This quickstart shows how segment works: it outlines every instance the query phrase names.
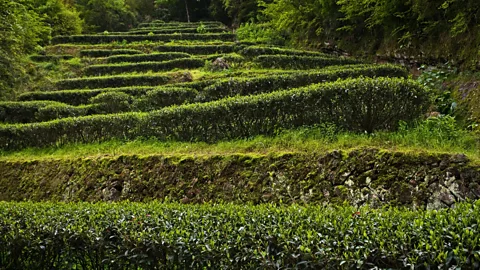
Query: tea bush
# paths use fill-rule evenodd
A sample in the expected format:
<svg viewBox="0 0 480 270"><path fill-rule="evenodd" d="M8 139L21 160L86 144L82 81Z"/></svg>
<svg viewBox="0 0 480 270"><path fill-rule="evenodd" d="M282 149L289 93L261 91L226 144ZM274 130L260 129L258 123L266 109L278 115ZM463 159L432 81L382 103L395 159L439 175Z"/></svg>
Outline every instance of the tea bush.
<svg viewBox="0 0 480 270"><path fill-rule="evenodd" d="M92 114L97 111L96 106L89 105L83 106L72 106L65 104L61 104L57 105L51 105L40 108L36 114L34 119L31 119L31 122L38 122L49 121L57 119L72 117L78 117L87 115Z"/></svg>
<svg viewBox="0 0 480 270"><path fill-rule="evenodd" d="M106 57L114 55L128 55L143 54L143 52L139 50L131 49L113 49L109 50L105 49L93 49L87 50L85 49L80 51L80 56L83 57Z"/></svg>
<svg viewBox="0 0 480 270"><path fill-rule="evenodd" d="M253 57L263 55L287 55L294 56L292 55L302 56L306 56L327 57L334 57L333 55L329 55L321 52L309 51L298 50L292 49L288 49L276 47L256 46L249 46L238 52L244 56Z"/></svg>
<svg viewBox="0 0 480 270"><path fill-rule="evenodd" d="M107 91L116 91L123 92L135 97L143 96L147 92L157 87L151 86L131 86L127 87L102 88L92 89L75 89L67 90L47 91L29 92L19 95L18 99L21 101L30 101L43 100L56 101L72 105L87 104L90 98ZM216 80L205 80L201 81L169 84L161 86L159 88L191 88L200 91L216 82Z"/></svg>
<svg viewBox="0 0 480 270"><path fill-rule="evenodd" d="M156 34L164 34L185 33L199 33L197 29L198 28L170 28L166 29L158 28L145 28L143 29L138 29L127 32L128 34L141 35L147 34L151 32L151 33ZM220 27L209 27L211 28L204 27L205 31L200 34L209 33L221 33L226 32L228 31L224 28Z"/></svg>
<svg viewBox="0 0 480 270"><path fill-rule="evenodd" d="M55 83L56 87L60 90L74 89L97 88L117 87L134 86L154 86L158 85L165 84L169 81L170 77L166 75L118 75L116 76L92 77L69 79L61 80Z"/></svg>
<svg viewBox="0 0 480 270"><path fill-rule="evenodd" d="M18 99L21 101L34 101L38 100L40 101L44 100L61 102L66 104L73 105L87 104L91 98L96 96L101 93L112 91L124 92L132 96L139 96L143 95L148 91L155 88L152 86L133 86L131 87L103 88L99 89L84 90L80 89L68 90L48 91L34 92L29 92L19 95Z"/></svg>
<svg viewBox="0 0 480 270"><path fill-rule="evenodd" d="M210 27L220 27L224 26L222 23L213 21L209 22L210 21L204 21L206 22L201 22L183 23L179 22L175 23L176 22L162 23L154 23L156 22L148 23L140 23L137 28L141 28L162 27L192 27L196 27L200 25L204 25Z"/></svg>
<svg viewBox="0 0 480 270"><path fill-rule="evenodd" d="M150 111L157 110L161 108L173 105L180 105L185 103L189 103L194 101L198 93L199 92L195 90L190 88L158 88L147 92L146 95L136 100L135 101L133 106L140 111Z"/></svg>
<svg viewBox="0 0 480 270"><path fill-rule="evenodd" d="M403 68L399 66L389 65L353 65L349 66L337 66L322 70L282 75L274 75L262 76L251 78L239 78L225 79L205 88L202 93L204 100L214 100L229 96L242 95L247 95L273 91L281 89L287 89L309 85L310 84L362 76L373 77L407 77L407 71Z"/></svg>
<svg viewBox="0 0 480 270"><path fill-rule="evenodd" d="M163 45L156 47L156 50L160 52L181 52L191 54L208 54L227 53L231 53L235 51L235 46L231 45Z"/></svg>
<svg viewBox="0 0 480 270"><path fill-rule="evenodd" d="M114 63L131 62L135 63L136 62L163 61L172 60L176 59L185 58L189 58L190 56L189 54L183 53L177 53L171 52L169 53L160 53L146 54L128 55L124 55L110 56L105 60L109 63Z"/></svg>
<svg viewBox="0 0 480 270"><path fill-rule="evenodd" d="M149 111L173 105L196 102L203 102L221 99L229 96L259 94L298 87L320 82L333 81L343 78L351 78L360 76L375 77L407 77L406 70L400 66L388 65L353 65L349 66L332 67L324 70L305 73L297 73L281 75L272 75L249 78L237 78L218 80L211 83L202 81L197 82L167 85L158 88L146 87L135 87L113 88L86 90L76 90L26 93L20 97L21 100L36 99L44 99L58 101L73 105L89 103L89 99L102 95L115 97L120 93L124 93L134 98L135 102L132 109L143 111ZM130 111L129 107L110 110L93 109L88 110L82 109L81 113L72 113L71 116L87 115L105 113L125 112ZM22 121L17 122L12 119L8 123L24 123L39 121L33 117L34 113L26 114ZM18 113L23 105L15 103ZM29 110L29 103L25 103L25 110ZM76 109L68 107L71 112ZM42 117L43 121L48 117ZM51 120L56 118L47 118Z"/></svg>
<svg viewBox="0 0 480 270"><path fill-rule="evenodd" d="M214 40L231 41L235 40L235 35L227 33L193 34L185 33L183 34L172 34L150 35L84 35L62 36L57 36L52 39L52 44L99 44L115 42L136 42L149 40L150 41L161 41L184 40L192 40L203 41Z"/></svg>
<svg viewBox="0 0 480 270"><path fill-rule="evenodd" d="M354 64L361 63L361 61L354 59L350 58L338 57L324 57L308 56L286 55L260 55L253 60L264 68L272 68L295 69L310 69L321 68L326 66L335 65L339 65Z"/></svg>
<svg viewBox="0 0 480 270"><path fill-rule="evenodd" d="M84 69L84 73L89 76L96 75L96 76L110 74L128 73L135 72L144 72L151 71L155 72L162 71L166 71L178 68L181 69L193 69L203 67L205 63L204 60L195 58L184 58L180 59L176 59L167 61L157 62L146 62L130 63L110 64L90 65Z"/></svg>
<svg viewBox="0 0 480 270"><path fill-rule="evenodd" d="M108 91L110 92L105 92L98 95L90 99L90 103L97 105L98 110L102 113L115 113L120 112L129 111L133 100L131 96L123 92L113 91Z"/></svg>
<svg viewBox="0 0 480 270"><path fill-rule="evenodd" d="M35 116L41 108L48 106L57 105L63 104L58 102L52 101L38 101L18 102L11 102L0 102L0 122L7 123L25 123L32 122L32 119L35 119Z"/></svg>
<svg viewBox="0 0 480 270"><path fill-rule="evenodd" d="M247 206L227 205L189 205L152 203L142 204L129 202L116 204L98 203L57 204L51 203L18 203L0 202L0 223L2 230L0 237L0 264L7 268L17 267L23 269L61 269L76 266L86 269L122 269L131 268L154 269L205 269L271 269L275 268L336 269L360 269L383 268L393 269L420 268L455 268L476 269L480 261L480 233L477 225L480 221L480 203L462 203L451 209L441 210L411 210L394 208L378 209L350 207L298 206L280 207L272 205Z"/></svg>
<svg viewBox="0 0 480 270"><path fill-rule="evenodd" d="M57 62L61 60L69 60L75 58L71 55L33 55L29 57L31 61L36 62Z"/></svg>
<svg viewBox="0 0 480 270"><path fill-rule="evenodd" d="M359 132L372 132L376 130L391 130L397 127L399 121L411 121L425 113L431 102L430 92L414 81L394 78L358 78L329 83L313 85L307 87L252 96L229 98L211 102L169 107L152 113L132 113L74 118L70 118L37 124L7 125L0 126L0 148L5 149L16 149L28 147L40 147L77 142L97 142L115 138L131 140L140 137L155 137L162 140L172 139L184 141L214 141L237 138L242 138L264 134L272 134L280 128L288 129L322 123L333 123L344 129Z"/></svg>

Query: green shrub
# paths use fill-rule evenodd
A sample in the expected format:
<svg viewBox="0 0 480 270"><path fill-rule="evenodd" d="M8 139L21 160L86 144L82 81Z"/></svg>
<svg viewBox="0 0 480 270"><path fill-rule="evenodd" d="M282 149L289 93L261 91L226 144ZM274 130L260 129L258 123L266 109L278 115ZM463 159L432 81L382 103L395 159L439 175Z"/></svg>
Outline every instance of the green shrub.
<svg viewBox="0 0 480 270"><path fill-rule="evenodd" d="M281 207L270 205L247 206L237 205L190 205L151 203L95 203L60 204L56 203L22 203L0 202L0 222L2 229L0 236L0 262L6 266L14 265L21 269L55 269L68 268L72 265L81 265L83 269L119 269L127 266L144 269L275 269L365 269L369 268L396 269L424 268L476 269L480 260L479 203L462 203L451 209L439 210L411 210L394 208L376 209L348 206L335 207L315 206L297 206Z"/></svg>
<svg viewBox="0 0 480 270"><path fill-rule="evenodd" d="M168 31L177 30L194 29L196 30L198 26L194 25L170 25L166 26L160 26L144 27L134 28L128 31L130 32L143 31L161 31L165 30ZM223 25L219 26L213 25L207 25L206 24L205 29L224 29L226 32L227 28Z"/></svg>
<svg viewBox="0 0 480 270"><path fill-rule="evenodd" d="M98 110L102 113L113 113L129 111L131 107L133 100L131 96L125 93L116 91L111 91L107 92L104 92L90 99L90 103L98 106Z"/></svg>
<svg viewBox="0 0 480 270"><path fill-rule="evenodd" d="M183 53L175 53L169 52L171 53L160 53L148 54L126 55L109 56L106 60L108 63L112 63L133 62L140 62L159 61L163 61L176 59L183 58L189 58L190 56L189 54Z"/></svg>
<svg viewBox="0 0 480 270"><path fill-rule="evenodd" d="M186 141L211 141L247 137L263 134L273 134L279 129L287 129L324 123L333 123L344 129L359 132L372 132L376 130L391 130L397 127L399 121L412 121L424 113L430 105L430 93L422 86L414 81L394 78L360 78L322 84L312 85L307 87L252 96L235 97L211 102L169 107L152 113L129 113L112 115L71 118L38 124L8 125L0 126L0 148L5 149L16 149L28 147L40 147L77 142L97 142L115 138L122 139L134 139L140 137L155 137L162 140L171 139Z"/></svg>
<svg viewBox="0 0 480 270"><path fill-rule="evenodd" d="M73 58L73 56L71 55L33 55L29 57L31 61L38 62L57 62L60 60L69 60Z"/></svg>
<svg viewBox="0 0 480 270"><path fill-rule="evenodd" d="M174 22L168 23L139 23L138 28L163 27L197 27L202 24L206 26L213 27L220 27L225 26L220 22L210 22L206 21L204 22L184 23L179 22L175 23Z"/></svg>
<svg viewBox="0 0 480 270"><path fill-rule="evenodd" d="M206 87L213 84L219 80L213 79L209 79L211 80L205 80L190 82L177 83L173 84L165 85L165 87L182 88L190 88L194 89L198 91L201 91Z"/></svg>
<svg viewBox="0 0 480 270"><path fill-rule="evenodd" d="M132 30L124 34L142 35L147 34L151 32L154 34L164 34L185 33L199 33L196 28L171 28L167 29L155 28L147 28L143 29L140 29ZM220 27L216 27L208 28L206 27L203 33L202 31L201 34L210 33L221 33L226 32L228 31L224 28Z"/></svg>
<svg viewBox="0 0 480 270"><path fill-rule="evenodd" d="M287 89L305 86L311 84L342 79L362 76L373 77L407 77L407 71L403 67L391 65L353 65L349 66L343 66L327 68L319 71L306 72L281 75L271 75L249 78L239 78L225 79L205 88L202 94L204 100L215 100L230 96L255 94L275 91L281 89Z"/></svg>
<svg viewBox="0 0 480 270"><path fill-rule="evenodd" d="M296 69L310 69L321 68L326 66L335 65L355 64L362 63L358 60L350 58L338 57L321 57L307 56L285 55L261 55L256 57L254 61L264 68L273 68Z"/></svg>
<svg viewBox="0 0 480 270"><path fill-rule="evenodd" d="M228 33L195 34L183 33L185 34L172 34L150 35L81 35L63 36L59 36L52 38L52 44L98 44L116 42L123 41L127 42L154 41L161 41L184 40L191 40L206 41L213 40L232 41L235 39L235 35Z"/></svg>
<svg viewBox="0 0 480 270"><path fill-rule="evenodd" d="M162 45L157 47L156 46L156 50L160 52L182 52L190 54L200 54L204 55L207 54L230 53L234 52L236 48L232 45Z"/></svg>
<svg viewBox="0 0 480 270"><path fill-rule="evenodd" d="M250 46L243 49L239 52L242 55L249 57L254 57L262 55L274 55L305 56L328 57L330 58L334 56L319 52L311 51L307 51L281 48L277 47L255 46Z"/></svg>
<svg viewBox="0 0 480 270"><path fill-rule="evenodd" d="M78 117L88 115L92 113L95 108L92 106L72 106L65 104L61 104L57 105L51 105L40 108L36 114L34 119L32 119L32 122L36 122L49 121L57 119L72 117Z"/></svg>
<svg viewBox="0 0 480 270"><path fill-rule="evenodd" d="M0 122L7 123L25 123L34 122L35 116L38 111L42 108L48 106L59 106L64 104L58 102L52 101L37 101L15 102L0 102Z"/></svg>
<svg viewBox="0 0 480 270"><path fill-rule="evenodd" d="M158 88L147 92L146 95L136 100L135 101L133 106L140 111L150 111L157 110L161 108L173 105L180 105L186 103L194 102L195 99L199 91L189 88L177 88L172 87L168 88Z"/></svg>
<svg viewBox="0 0 480 270"><path fill-rule="evenodd" d="M87 90L79 89L67 90L51 91L31 92L23 93L17 98L21 101L29 101L44 100L61 102L67 104L76 106L81 104L85 104L89 103L90 98L94 97L101 93L112 91L124 92L132 96L140 96L145 95L147 91L154 89L154 87L150 86L134 86L130 87L106 88Z"/></svg>
<svg viewBox="0 0 480 270"><path fill-rule="evenodd" d="M86 106L73 106L59 102L49 101L27 101L25 102L4 102L0 103L0 122L9 123L29 123L47 121L61 118L85 116L87 115L99 113L95 106L88 105Z"/></svg>
<svg viewBox="0 0 480 270"><path fill-rule="evenodd" d="M69 79L63 80L56 82L56 86L59 90L76 89L83 89L88 88L92 89L97 88L120 87L133 86L155 86L165 84L169 81L170 77L166 75L120 75L116 76L94 77L81 78Z"/></svg>
<svg viewBox="0 0 480 270"><path fill-rule="evenodd" d="M143 52L138 50L130 49L113 49L109 50L105 49L97 49L95 50L81 50L80 52L80 56L83 57L106 57L114 55L128 55L143 54Z"/></svg>
<svg viewBox="0 0 480 270"><path fill-rule="evenodd" d="M76 106L50 101L42 101L10 102L9 106L0 103L0 117L6 123L28 123L46 121L70 117L75 117L92 115L97 114L106 114L133 111L150 111L173 105L178 105L195 101L198 91L190 88L170 86L172 87L145 88L117 88L90 90L72 91L58 91L50 92L52 96L58 97L76 105L89 103L89 105Z"/></svg>
<svg viewBox="0 0 480 270"><path fill-rule="evenodd" d="M196 28L166 28L168 29L162 28L147 28L133 29L127 32L109 32L103 34L110 35L147 35L170 34L193 34L197 33L198 34L221 33L231 32L224 28L217 27L215 28L205 28L205 32L198 32ZM102 33L97 33L100 34Z"/></svg>
<svg viewBox="0 0 480 270"><path fill-rule="evenodd" d="M160 62L152 62L130 63L113 64L91 65L84 69L84 73L89 76L94 75L99 75L114 74L135 72L160 71L166 71L178 68L183 69L193 69L203 67L205 63L204 60L193 58L183 58Z"/></svg>
<svg viewBox="0 0 480 270"><path fill-rule="evenodd" d="M273 28L270 24L266 23L262 24L256 23L250 22L252 23L246 22L248 23L241 24L239 28L234 32L238 35L238 40L243 41L255 42L280 45L285 45L285 38L282 33Z"/></svg>
<svg viewBox="0 0 480 270"><path fill-rule="evenodd" d="M145 95L149 91L154 89L154 87L148 86L133 86L129 87L106 88L86 90L82 89L65 90L55 91L29 92L22 94L17 98L21 101L30 101L43 100L56 101L72 105L88 104L90 98L91 98L101 93L111 91L117 91L126 93L134 97L139 97ZM160 87L165 88L191 88L200 91L204 88L216 82L216 80L205 80L203 81L190 82L182 83L168 84Z"/></svg>

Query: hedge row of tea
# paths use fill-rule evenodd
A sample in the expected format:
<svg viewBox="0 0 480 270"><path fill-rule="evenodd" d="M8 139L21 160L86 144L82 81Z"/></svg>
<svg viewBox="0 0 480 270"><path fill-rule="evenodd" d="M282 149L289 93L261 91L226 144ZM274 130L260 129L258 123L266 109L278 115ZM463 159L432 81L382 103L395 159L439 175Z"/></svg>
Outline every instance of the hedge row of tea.
<svg viewBox="0 0 480 270"><path fill-rule="evenodd" d="M87 105L74 106L63 103L52 101L1 102L0 103L0 122L7 123L24 123L41 122L70 117L76 117L101 114L109 114L133 111L151 111L170 106L194 102L197 98L199 94L195 89L176 87L163 87L151 88L145 87L143 88L116 88L103 91L99 90L85 91L85 95L79 97L82 91L71 91L73 96L77 98L76 102L89 96Z"/></svg>
<svg viewBox="0 0 480 270"><path fill-rule="evenodd" d="M180 22L176 23L172 22L168 23L161 22L141 23L138 26L138 28L144 28L159 27L164 28L171 27L178 28L187 27L185 28L194 27L204 26L207 27L223 27L224 25L220 22L209 22L204 22L184 23Z"/></svg>
<svg viewBox="0 0 480 270"><path fill-rule="evenodd" d="M34 62L57 62L61 60L68 60L73 58L73 56L71 55L32 55L31 57L30 55L30 60Z"/></svg>
<svg viewBox="0 0 480 270"><path fill-rule="evenodd" d="M374 78L375 77L407 77L407 73L405 69L399 66L389 65L347 65L345 66L335 66L319 70L299 73L276 75L265 75L252 78L233 78L221 80L205 88L201 94L203 95L203 100L214 100L237 95L248 95L271 92L283 89L287 89L305 86L312 84L362 76Z"/></svg>
<svg viewBox="0 0 480 270"><path fill-rule="evenodd" d="M311 79L302 84L302 80L309 76L309 75L291 73L291 76L278 77L277 75L264 75L258 78L241 79L237 78L218 83L230 89L230 85L236 85L238 80L242 81L247 80L242 87L238 92L241 93L252 94L258 92L266 92L276 90L271 85L278 86L277 90L296 82L296 87L328 80L335 80L343 76L354 77L360 75L372 77L376 76L399 77L404 77L406 73L404 69L398 66L386 65L358 65L354 66L345 66L343 71L341 67L333 67L310 73L310 77L318 76L317 80ZM129 83L134 84L153 80L159 75L142 75L137 79L131 79L133 82L124 81L126 76L108 76L96 78L86 78L70 79L58 82L58 86L67 87L79 86L77 89L65 90L33 92L28 92L20 95L18 99L21 101L46 100L58 101L72 105L86 104L90 98L103 92L110 91L121 91L136 96L143 95L145 87L139 86L123 87L119 86ZM184 87L193 88L199 91L203 91L206 87L218 82L205 80L187 83L175 84L176 87L180 86ZM99 84L112 85L113 87L102 89L95 88L94 86ZM261 87L270 87L262 91ZM135 94L137 88L139 90L138 94ZM108 81L108 83L101 83L104 81ZM91 90L86 90L82 88L88 88ZM137 78L136 75L131 77ZM244 87L253 89L249 90ZM227 82L231 80L231 84ZM218 90L224 92L226 91Z"/></svg>
<svg viewBox="0 0 480 270"><path fill-rule="evenodd" d="M170 76L163 74L144 74L140 75L127 75L107 76L79 78L61 80L55 83L58 90L79 89L83 89L87 88L91 89L100 88L116 87L137 86L154 86L166 84L171 79Z"/></svg>
<svg viewBox="0 0 480 270"><path fill-rule="evenodd" d="M124 62L135 63L141 62L158 61L164 61L177 59L184 58L190 58L191 56L192 55L185 53L181 53L172 52L168 53L158 53L146 54L124 55L120 55L110 56L106 58L106 62L109 63L120 63Z"/></svg>
<svg viewBox="0 0 480 270"><path fill-rule="evenodd" d="M203 81L206 87L198 91L190 88L182 88L180 92L171 87L186 86L194 87L197 83L168 85L154 89L150 87L135 87L81 90L58 91L48 92L31 92L20 96L21 101L30 99L58 101L73 105L92 103L91 98L103 93L111 93L112 98L117 96L119 92L127 94L123 99L127 106L115 106L115 101L105 101L105 106L83 107L78 108L61 103L31 102L0 102L0 122L17 123L24 123L53 120L52 116L57 115L61 118L72 116L82 116L102 113L114 113L130 111L149 111L172 105L199 102L211 101L238 95L249 95L270 92L340 79L353 78L361 76L372 77L407 77L406 72L404 68L392 65L354 65L334 67L317 71L279 75L267 75L250 78L235 78L219 80L212 84ZM112 109L108 110L102 109L109 104Z"/></svg>
<svg viewBox="0 0 480 270"><path fill-rule="evenodd" d="M176 30L193 29L198 30L199 28L205 30L212 29L216 29L214 28L221 29L219 28L226 30L227 28L226 26L222 24L218 24L204 25L202 26L198 24L191 23L191 24L169 25L159 25L157 24L145 25L130 29L128 32L144 31L155 30Z"/></svg>
<svg viewBox="0 0 480 270"><path fill-rule="evenodd" d="M233 45L228 45L223 44L219 45L161 45L156 47L157 52L181 52L191 54L201 54L205 55L205 54L228 53L232 53L236 51L237 46Z"/></svg>
<svg viewBox="0 0 480 270"><path fill-rule="evenodd" d="M231 41L235 41L235 34L226 33L194 34L185 33L181 34L170 34L148 35L84 35L62 36L57 36L51 39L52 44L96 44L127 41L125 42L139 42L148 40L151 41L162 41L185 40L191 40L206 41L210 40Z"/></svg>
<svg viewBox="0 0 480 270"><path fill-rule="evenodd" d="M100 269L272 269L281 267L288 269L365 269L380 268L384 269L447 268L477 269L480 262L480 203L462 203L452 209L435 211L396 209L379 209L344 207L299 206L279 207L271 205L255 206L215 205L191 206L174 204L148 203L93 204L13 203L0 202L0 209L0 264L7 269L64 269L69 268Z"/></svg>
<svg viewBox="0 0 480 270"><path fill-rule="evenodd" d="M154 137L161 140L200 141L209 142L228 139L243 138L257 135L272 134L280 128L288 129L321 123L333 123L347 130L359 132L396 129L399 120L411 121L426 111L430 102L430 94L424 87L413 81L394 78L359 78L308 86L308 87L257 95L229 98L211 102L168 107L151 113L132 113L70 118L41 123L17 125L0 125L0 148L5 149L17 149L29 147L41 147L79 142L87 143L115 139L125 139L129 140L141 137Z"/></svg>
<svg viewBox="0 0 480 270"><path fill-rule="evenodd" d="M326 66L333 65L343 65L350 64L361 63L361 61L355 59L340 57L328 57L308 56L286 55L260 55L253 60L264 68L272 68L295 69L311 69L322 68Z"/></svg>
<svg viewBox="0 0 480 270"><path fill-rule="evenodd" d="M205 80L201 81L192 82L168 84L163 86L138 86L116 87L91 89L57 90L59 91L29 92L25 93L19 96L19 101L55 101L75 106L83 104L87 104L90 102L90 98L94 97L102 93L111 92L118 92L125 93L134 98L138 98L144 95L149 91L155 89L172 88L189 88L201 91L206 87L214 83L214 80Z"/></svg>
<svg viewBox="0 0 480 270"><path fill-rule="evenodd" d="M108 33L111 34L120 34L137 35L160 34L164 34L187 33L221 33L228 32L228 30L222 27L206 27L201 29L197 28L166 28L168 29L162 28L141 28L133 29L128 32L123 32Z"/></svg>
<svg viewBox="0 0 480 270"><path fill-rule="evenodd" d="M205 44L179 45L161 45L155 47L157 52L174 52L205 55L220 53L230 53L237 52L246 57L256 57L262 55L276 55L299 56L305 56L329 58L335 58L334 56L318 52L288 49L273 47L250 46L240 43L234 45L226 44L209 45ZM112 55L131 54L141 54L141 51L132 49L112 49L108 50L104 49L84 49L80 51L80 57L107 57Z"/></svg>
<svg viewBox="0 0 480 270"><path fill-rule="evenodd" d="M128 55L143 54L143 52L139 50L131 49L109 49L111 50L105 49L84 49L80 51L80 57L107 57L117 55Z"/></svg>
<svg viewBox="0 0 480 270"><path fill-rule="evenodd" d="M231 53L236 52L245 57L252 58L263 55L308 56L322 58L335 58L334 56L318 52L304 51L274 47L248 46L248 44L239 43L233 44L224 43L222 44L211 44L167 45L153 46L153 49L165 55L169 53L180 53L202 55L207 55ZM127 59L127 63L129 60L142 61L147 61L144 58L152 57L150 61L170 60L176 58L161 58L160 54L152 53L157 56L150 56L141 50L135 49L122 49L114 47L110 49L102 48L95 49L96 45L86 46L91 48L83 48L73 45L69 45L70 48L66 48L66 51L79 51L79 57L103 57L135 55L139 55L138 58ZM30 57L32 61L40 62L57 61L61 59L72 59L72 55L65 54L65 51L59 49L62 54L36 55ZM121 62L117 59L116 63ZM295 58L289 58L292 60Z"/></svg>
<svg viewBox="0 0 480 270"><path fill-rule="evenodd" d="M253 57L263 55L288 55L305 56L328 57L332 57L332 55L325 54L320 52L309 51L305 51L292 49L280 48L276 47L256 46L251 46L241 49L239 53L246 56L249 56Z"/></svg>
<svg viewBox="0 0 480 270"><path fill-rule="evenodd" d="M156 72L163 71L167 71L178 68L181 69L193 69L202 67L205 65L205 61L201 59L195 58L180 58L166 61L156 62L144 62L130 63L108 64L91 65L85 68L84 71L85 75L90 76L97 76L111 74L116 74L136 72L144 72L151 71Z"/></svg>
<svg viewBox="0 0 480 270"><path fill-rule="evenodd" d="M88 89L84 90L79 89L75 90L60 90L56 91L34 92L28 92L20 95L18 99L21 101L55 101L66 104L76 106L83 104L88 104L91 98L96 96L102 93L109 92L120 92L125 93L133 97L145 95L148 91L152 90L157 87L149 86L132 86L130 87L124 87L102 88L95 89L89 90ZM10 103L4 103L8 106ZM16 106L20 106L18 102Z"/></svg>

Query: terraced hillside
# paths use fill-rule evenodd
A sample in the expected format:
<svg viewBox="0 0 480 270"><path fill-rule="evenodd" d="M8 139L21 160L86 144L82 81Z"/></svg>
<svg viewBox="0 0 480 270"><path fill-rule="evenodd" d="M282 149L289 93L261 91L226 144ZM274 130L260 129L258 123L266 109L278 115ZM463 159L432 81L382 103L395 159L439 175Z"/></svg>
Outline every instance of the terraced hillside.
<svg viewBox="0 0 480 270"><path fill-rule="evenodd" d="M396 130L425 116L431 104L431 92L410 78L404 67L387 64L375 64L337 55L239 42L230 30L218 22L188 23L154 22L140 25L128 32L55 37L44 54L30 57L43 73L39 88L26 90L14 101L0 102L0 201L0 269L171 269L190 268L195 269L400 268L461 266L477 270L480 259L479 221L480 169L478 153L453 146L440 152L429 149L429 144L407 145L401 143L409 135ZM91 202L119 202L114 204Z"/></svg>

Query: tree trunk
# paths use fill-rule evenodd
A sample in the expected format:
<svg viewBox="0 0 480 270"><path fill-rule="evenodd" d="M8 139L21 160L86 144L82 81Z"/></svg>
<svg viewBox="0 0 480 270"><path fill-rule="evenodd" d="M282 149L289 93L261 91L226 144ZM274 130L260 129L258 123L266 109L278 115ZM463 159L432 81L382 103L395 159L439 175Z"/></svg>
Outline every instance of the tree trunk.
<svg viewBox="0 0 480 270"><path fill-rule="evenodd" d="M185 4L187 18L187 22L190 23L190 18L189 11L188 7L187 0L184 0Z"/></svg>

